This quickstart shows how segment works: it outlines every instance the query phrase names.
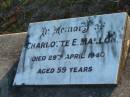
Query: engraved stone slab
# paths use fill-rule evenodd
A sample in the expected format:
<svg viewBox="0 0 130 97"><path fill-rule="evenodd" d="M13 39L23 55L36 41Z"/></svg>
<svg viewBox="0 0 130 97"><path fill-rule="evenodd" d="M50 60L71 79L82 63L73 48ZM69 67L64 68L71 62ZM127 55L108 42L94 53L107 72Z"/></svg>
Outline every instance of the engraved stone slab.
<svg viewBox="0 0 130 97"><path fill-rule="evenodd" d="M23 48L18 66L16 75L14 81L13 85L54 85L77 84L117 84L118 80L118 76L121 56L122 52L123 43L125 35L125 30L127 17L127 13L115 13L113 14L98 15L96 16L82 17L66 19L47 21L42 22L30 23L27 35L25 44Z"/></svg>

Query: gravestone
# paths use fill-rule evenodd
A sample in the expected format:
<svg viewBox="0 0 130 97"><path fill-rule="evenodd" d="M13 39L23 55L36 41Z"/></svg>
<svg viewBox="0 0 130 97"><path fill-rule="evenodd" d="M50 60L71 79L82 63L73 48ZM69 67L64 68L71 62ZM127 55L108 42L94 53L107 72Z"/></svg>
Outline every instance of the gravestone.
<svg viewBox="0 0 130 97"><path fill-rule="evenodd" d="M121 59L119 71L121 80L118 81L120 81L116 87L114 87L110 85L101 85L96 86L80 85L72 85L48 86L17 86L19 87L12 86L12 83L15 75L17 64L18 66L17 62L19 58L20 52L24 44L26 33L12 34L8 34L0 35L0 97L80 97L78 96L85 97L129 97L130 95L130 56L128 56L127 55L127 49L129 46L129 40L128 42L129 37L130 27L129 28L130 23L129 16L126 22L125 33L125 37L123 42L123 46L122 50ZM125 61L126 56L127 56L127 60L125 63ZM130 55L130 48L129 51L128 55Z"/></svg>
<svg viewBox="0 0 130 97"><path fill-rule="evenodd" d="M16 85L58 85L89 84L117 84L118 80L119 72L121 67L124 63L123 60L125 60L125 55L122 53L128 49L123 47L127 44L125 40L127 40L129 34L126 30L128 24L127 23L128 17L126 13L115 13L113 14L98 15L96 16L82 17L66 19L47 21L42 22L30 23L24 47L23 47L15 78L13 84Z"/></svg>

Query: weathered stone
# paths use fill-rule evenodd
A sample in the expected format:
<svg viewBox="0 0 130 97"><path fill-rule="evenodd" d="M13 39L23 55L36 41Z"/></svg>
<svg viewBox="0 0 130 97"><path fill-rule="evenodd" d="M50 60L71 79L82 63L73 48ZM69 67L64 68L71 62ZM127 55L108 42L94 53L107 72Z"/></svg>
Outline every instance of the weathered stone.
<svg viewBox="0 0 130 97"><path fill-rule="evenodd" d="M17 33L15 34L10 34L0 35L0 80L2 79L11 68L18 60L20 53L21 50L24 43L25 38L26 34L27 33Z"/></svg>
<svg viewBox="0 0 130 97"><path fill-rule="evenodd" d="M3 35L0 36L0 40L5 42L3 43L0 42L0 55L2 54L3 55L1 59L0 57L0 60L2 60L4 61L1 61L0 66L1 77L0 82L0 97L90 97L88 96L95 97L129 97L130 95L130 60L130 56L127 57L127 62L126 60L125 68L121 75L121 80L119 84L115 87L111 86L103 86L105 85L99 86L85 86L87 85L79 86L58 86L32 86L16 87L12 86L12 83L11 83L14 77L15 73L10 73L13 71L17 72L15 71L13 66L13 68L11 68L15 63L18 59L20 54L21 48L23 46L25 35L25 33L22 34L19 34ZM1 48L4 46L2 44L8 44L8 47L10 47L10 49L5 47L6 48ZM7 49L9 49L10 50L8 54L10 57L6 56L5 53L7 54ZM8 73L7 70L3 70L2 67L6 67L9 71ZM18 49L16 54L16 51L12 48ZM16 55L12 57L10 56L15 54ZM128 54L130 55L130 49ZM5 62L3 59L6 59ZM10 60L10 62L8 61L6 60ZM12 52L13 54L11 54ZM1 71L2 69L2 73Z"/></svg>
<svg viewBox="0 0 130 97"><path fill-rule="evenodd" d="M129 34L128 33L130 31L128 25L126 28L127 33L126 33L127 38L124 41L125 44L122 50L123 50L123 53L122 60L124 60L126 56L127 57L127 61L122 61L123 64L121 74L120 73L121 78L120 83L116 86L110 86L112 85L106 86L107 85L95 86L80 85L76 86L75 85L71 85L63 86L65 85L59 86L24 86L16 87L12 86L13 79L16 72L17 62L18 61L21 50L24 44L26 33L16 34L0 35L0 97L130 97L130 56L127 56L127 54L130 55L130 50L129 48L129 53L126 53L126 51L129 46L130 41L127 42ZM129 21L127 24L129 25Z"/></svg>
<svg viewBox="0 0 130 97"><path fill-rule="evenodd" d="M14 85L47 85L80 84L118 84L118 76L120 67L124 64L121 60L125 61L125 57L128 51L123 47L127 44L125 40L129 37L129 33L126 30L128 15L124 12L121 13L117 13L98 15L73 18L64 19L48 21L38 22L34 23L30 23L26 40L25 45L23 48L18 66L17 71L14 82Z"/></svg>

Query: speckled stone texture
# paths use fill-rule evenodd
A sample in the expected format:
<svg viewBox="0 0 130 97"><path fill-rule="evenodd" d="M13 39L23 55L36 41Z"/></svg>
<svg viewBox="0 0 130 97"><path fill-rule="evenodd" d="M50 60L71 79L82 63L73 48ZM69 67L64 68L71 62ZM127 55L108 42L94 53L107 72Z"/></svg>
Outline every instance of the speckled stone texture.
<svg viewBox="0 0 130 97"><path fill-rule="evenodd" d="M16 72L17 64L21 50L22 47L25 39L26 33L20 33L20 34L2 35L0 37L0 97L130 97L130 49L129 51L125 67L124 71L121 74L121 78L120 82L117 86L109 85L100 85L96 86L88 85L90 86L84 85L77 85L57 86L24 86L14 87L13 88L12 83L14 79L14 76Z"/></svg>

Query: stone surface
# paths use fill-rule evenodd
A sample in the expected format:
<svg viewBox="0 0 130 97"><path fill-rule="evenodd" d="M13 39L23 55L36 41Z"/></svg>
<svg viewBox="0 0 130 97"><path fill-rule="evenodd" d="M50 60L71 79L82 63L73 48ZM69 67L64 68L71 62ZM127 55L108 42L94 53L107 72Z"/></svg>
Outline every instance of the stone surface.
<svg viewBox="0 0 130 97"><path fill-rule="evenodd" d="M74 84L117 84L118 73L119 69L123 43L125 34L126 23L127 17L128 19L127 13L112 13L114 14L109 14L93 16L73 18L67 19L55 20L42 22L30 23L28 31L28 34L25 45L22 52L18 66L16 76L14 81L14 85L51 85Z"/></svg>
<svg viewBox="0 0 130 97"><path fill-rule="evenodd" d="M25 37L25 33L20 33L22 34L15 33L17 34L10 34L4 35L0 35L0 79L2 79L8 71L9 71L14 64L15 63L17 62L18 58L16 59L17 56L19 56L19 53L24 43ZM6 70L7 72L5 72Z"/></svg>
<svg viewBox="0 0 130 97"><path fill-rule="evenodd" d="M20 54L21 52L21 47L23 46L25 35L21 33L22 34L13 34L9 36L10 35L4 35L0 36L0 40L5 42L3 43L0 42L0 44L8 44L8 48L9 46L10 48L8 52L10 52L7 54L11 55L10 53L14 54L13 58L10 58L10 56L6 56L5 53L7 53L7 46L6 45L4 49L3 47L2 49L3 45L0 45L0 51L1 51L0 55L4 55L0 58L0 60L3 58L8 59L0 63L0 71L2 70L3 72L1 72L2 77L0 77L0 97L130 97L130 58L130 48L128 55L127 60L125 63L125 68L121 74L121 78L120 83L116 86L107 85L95 86L81 85L83 86L78 85L78 86L73 85L61 86L24 86L16 87L12 86L15 73L16 73L17 62ZM5 66L7 67L9 71L7 73L7 70L3 70L1 68L3 67ZM12 48L19 49L17 53L16 53L14 49L10 49ZM10 59L11 63L7 61ZM12 68L10 68L9 70L10 64ZM12 59L16 61L11 61ZM15 42L16 44L13 43ZM3 75L4 73L4 77Z"/></svg>

